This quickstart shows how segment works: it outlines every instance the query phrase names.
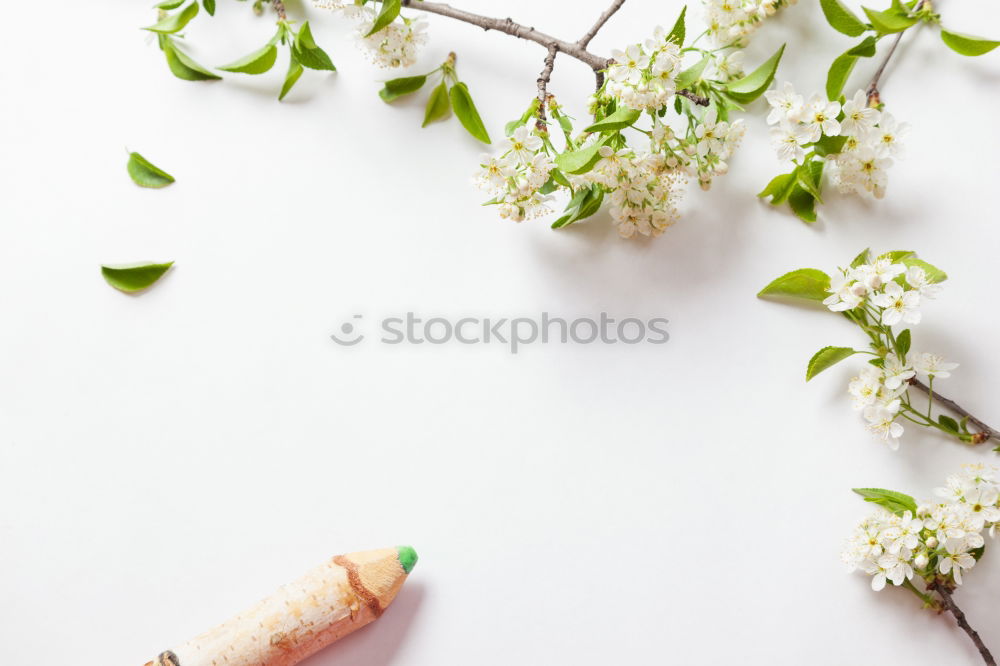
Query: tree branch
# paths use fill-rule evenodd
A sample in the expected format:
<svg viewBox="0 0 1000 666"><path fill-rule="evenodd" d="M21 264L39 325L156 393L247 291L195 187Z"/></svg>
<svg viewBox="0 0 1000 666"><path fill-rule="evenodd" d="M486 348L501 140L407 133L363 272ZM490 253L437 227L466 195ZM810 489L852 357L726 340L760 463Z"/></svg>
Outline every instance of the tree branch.
<svg viewBox="0 0 1000 666"><path fill-rule="evenodd" d="M626 0L615 0L609 8L603 12L591 29L576 43L582 48L586 48L592 40L613 14L617 12Z"/></svg>
<svg viewBox="0 0 1000 666"><path fill-rule="evenodd" d="M954 616L956 621L959 626L970 638L978 650L984 661L989 666L997 666L997 663L977 632L969 625L964 613L955 603L951 595L951 591L945 583L935 580L927 584L928 589L937 591L941 597L944 605L947 609Z"/></svg>
<svg viewBox="0 0 1000 666"><path fill-rule="evenodd" d="M538 95L538 106L536 128L543 132L546 128L546 107L548 95L547 92L547 86L550 80L554 65L555 58L558 51L556 45L550 45L548 49L548 53L544 61L544 67L537 81Z"/></svg>
<svg viewBox="0 0 1000 666"><path fill-rule="evenodd" d="M593 54L585 46L625 1L615 0L611 7L603 13L596 23L580 41L573 43L562 40L525 25L515 22L510 18L502 19L484 16L453 7L447 4L420 0L401 0L401 6L443 16L474 25L487 31L494 30L539 44L550 50L554 47L557 52L563 53L590 66L597 77L599 89L603 82L603 71L613 60ZM709 106L709 100L686 90L676 92L701 106Z"/></svg>
<svg viewBox="0 0 1000 666"><path fill-rule="evenodd" d="M952 400L945 397L934 391L932 395L933 399L946 408L964 418L968 418L970 423L976 427L979 431L973 435L972 444L978 444L983 443L990 439L1000 439L1000 432L994 429L975 417L965 409ZM908 381L912 386L930 395L931 393L929 387L914 377Z"/></svg>
<svg viewBox="0 0 1000 666"><path fill-rule="evenodd" d="M537 43L547 48L555 46L557 50L585 63L596 71L608 67L609 60L591 53L577 43L570 43L516 22L509 18L501 19L483 16L452 7L446 4L419 0L402 0L402 6L444 16L478 26L486 30L496 30L523 39Z"/></svg>

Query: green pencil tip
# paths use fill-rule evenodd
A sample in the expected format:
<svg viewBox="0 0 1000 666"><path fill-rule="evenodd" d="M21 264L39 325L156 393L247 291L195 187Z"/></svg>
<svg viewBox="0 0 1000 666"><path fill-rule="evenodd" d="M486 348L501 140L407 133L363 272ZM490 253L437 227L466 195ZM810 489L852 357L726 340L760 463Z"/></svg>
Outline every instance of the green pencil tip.
<svg viewBox="0 0 1000 666"><path fill-rule="evenodd" d="M398 546L397 549L399 561L406 574L411 572L418 560L418 556L415 550L409 546Z"/></svg>

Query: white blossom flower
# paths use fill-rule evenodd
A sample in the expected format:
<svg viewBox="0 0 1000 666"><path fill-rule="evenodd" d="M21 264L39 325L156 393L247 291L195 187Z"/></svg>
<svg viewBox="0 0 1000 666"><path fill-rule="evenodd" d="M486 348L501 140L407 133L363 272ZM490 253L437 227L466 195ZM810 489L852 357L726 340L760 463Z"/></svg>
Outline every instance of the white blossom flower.
<svg viewBox="0 0 1000 666"><path fill-rule="evenodd" d="M802 114L801 119L809 142L819 141L822 135L833 136L839 135L841 129L840 124L836 119L840 112L840 102L826 100L821 94L817 93L811 97Z"/></svg>
<svg viewBox="0 0 1000 666"><path fill-rule="evenodd" d="M868 423L869 430L878 436L893 450L897 450L899 446L899 439L905 430L895 419L900 407L900 401L896 399L886 404L875 404L865 408L864 415Z"/></svg>
<svg viewBox="0 0 1000 666"><path fill-rule="evenodd" d="M971 569L975 564L975 560L972 555L966 551L966 544L961 539L947 539L945 543L945 548L946 552L942 555L939 561L939 572L946 575L950 573L957 584L962 584L962 570L967 569Z"/></svg>
<svg viewBox="0 0 1000 666"><path fill-rule="evenodd" d="M950 371L958 367L958 363L946 362L943 356L931 353L923 352L925 353L914 354L913 366L916 372L922 376L927 377L933 376L935 378L941 379L950 377Z"/></svg>
<svg viewBox="0 0 1000 666"><path fill-rule="evenodd" d="M938 294L941 289L940 285L930 282L926 272L922 267L914 265L907 268L905 275L905 279L908 285L918 292L922 296L932 298Z"/></svg>
<svg viewBox="0 0 1000 666"><path fill-rule="evenodd" d="M903 149L900 140L908 134L909 128L909 123L899 123L889 112L883 112L876 128L870 129L865 141L870 144L879 157L898 157L902 155Z"/></svg>
<svg viewBox="0 0 1000 666"><path fill-rule="evenodd" d="M785 81L781 88L765 91L764 96L772 108L767 117L767 123L773 125L786 122L796 124L800 121L803 110L804 100L802 96L796 93L792 83Z"/></svg>
<svg viewBox="0 0 1000 666"><path fill-rule="evenodd" d="M841 122L841 135L854 137L863 136L877 125L881 115L879 111L868 106L867 96L864 91L858 89L852 99L845 102L842 109L845 117Z"/></svg>
<svg viewBox="0 0 1000 666"><path fill-rule="evenodd" d="M906 265L895 263L888 257L879 257L869 264L862 264L851 270L850 275L871 290L878 290L886 284L891 282L906 271Z"/></svg>
<svg viewBox="0 0 1000 666"><path fill-rule="evenodd" d="M862 410L875 404L881 391L882 385L882 371L875 366L865 365L858 376L850 380L847 390L854 399L853 405L856 410Z"/></svg>
<svg viewBox="0 0 1000 666"><path fill-rule="evenodd" d="M777 151L779 159L783 161L797 161L804 158L805 152L802 146L811 141L808 132L802 124L783 123L770 131L771 141Z"/></svg>
<svg viewBox="0 0 1000 666"><path fill-rule="evenodd" d="M886 388L892 391L898 389L916 374L912 367L911 367L901 360L894 354L887 354L884 364L884 378L883 383Z"/></svg>
<svg viewBox="0 0 1000 666"><path fill-rule="evenodd" d="M893 326L901 322L917 324L921 321L921 314L918 308L920 304L920 294L914 290L904 291L903 287L893 281L885 285L884 291L872 295L870 299L874 304L884 309L882 315L882 322L887 325Z"/></svg>
<svg viewBox="0 0 1000 666"><path fill-rule="evenodd" d="M729 132L729 124L725 122L717 122L717 110L713 107L707 113L695 130L695 135L698 140L697 151L698 156L704 156L711 152L718 154L723 152L727 136Z"/></svg>

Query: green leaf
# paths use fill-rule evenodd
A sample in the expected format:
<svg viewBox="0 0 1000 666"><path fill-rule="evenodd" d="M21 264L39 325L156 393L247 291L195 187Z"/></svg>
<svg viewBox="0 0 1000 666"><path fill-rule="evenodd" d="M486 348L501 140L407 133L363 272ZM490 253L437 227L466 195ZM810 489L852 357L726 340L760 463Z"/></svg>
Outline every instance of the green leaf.
<svg viewBox="0 0 1000 666"><path fill-rule="evenodd" d="M277 100L281 101L287 95L301 76L304 70L302 65L298 61L295 54L293 50L290 54L289 67Z"/></svg>
<svg viewBox="0 0 1000 666"><path fill-rule="evenodd" d="M137 152L131 152L127 164L127 171L134 182L141 187L152 188L161 188L175 182L175 178L168 173L157 167L150 162Z"/></svg>
<svg viewBox="0 0 1000 666"><path fill-rule="evenodd" d="M603 202L604 192L597 184L588 187L579 189L567 205L565 214L552 223L551 228L556 229L568 226L575 222L591 216L599 210Z"/></svg>
<svg viewBox="0 0 1000 666"><path fill-rule="evenodd" d="M822 203L819 180L816 178L817 170L813 165L817 162L810 161L798 167L795 172L798 186L799 186L813 197L817 202ZM818 173L821 174L821 168Z"/></svg>
<svg viewBox="0 0 1000 666"><path fill-rule="evenodd" d="M490 144L491 140L465 83L457 82L449 92L451 106L463 126L473 137L485 143Z"/></svg>
<svg viewBox="0 0 1000 666"><path fill-rule="evenodd" d="M794 214L801 220L810 224L816 222L817 218L815 210L816 199L812 194L801 187L797 182L789 195L788 200L789 205Z"/></svg>
<svg viewBox="0 0 1000 666"><path fill-rule="evenodd" d="M566 173L577 175L588 172L600 158L599 149L604 144L601 140L578 150L561 153L554 160L559 169Z"/></svg>
<svg viewBox="0 0 1000 666"><path fill-rule="evenodd" d="M316 70L336 71L336 69L329 56L316 43L312 35L308 20L302 25L291 47L296 59L302 66Z"/></svg>
<svg viewBox="0 0 1000 666"><path fill-rule="evenodd" d="M969 56L977 56L982 55L991 51L1000 45L1000 41L992 40L959 33L955 33L942 29L941 34L942 41L949 47L956 52L962 55Z"/></svg>
<svg viewBox="0 0 1000 666"><path fill-rule="evenodd" d="M172 266L173 262L165 263L148 263L121 265L117 266L101 265L101 272L107 283L113 287L122 291L131 293L143 290L151 286Z"/></svg>
<svg viewBox="0 0 1000 666"><path fill-rule="evenodd" d="M169 69L178 78L189 81L212 80L218 80L222 78L210 71L189 57L169 40L163 48Z"/></svg>
<svg viewBox="0 0 1000 666"><path fill-rule="evenodd" d="M847 51L844 55L850 55L862 57L872 57L876 54L878 38L873 36L868 36L858 44Z"/></svg>
<svg viewBox="0 0 1000 666"><path fill-rule="evenodd" d="M666 39L668 41L672 41L679 46L683 47L686 31L685 23L686 5L682 8L681 12Z"/></svg>
<svg viewBox="0 0 1000 666"><path fill-rule="evenodd" d="M914 17L910 17L906 12L891 8L884 11L878 11L863 7L862 8L877 32L882 35L900 32L905 30L917 23L918 19Z"/></svg>
<svg viewBox="0 0 1000 666"><path fill-rule="evenodd" d="M206 11L210 16L214 16L215 11L216 7L216 0L203 0L203 5Z"/></svg>
<svg viewBox="0 0 1000 666"><path fill-rule="evenodd" d="M675 80L675 86L677 90L686 89L699 80L703 72L710 61L710 57L706 54L699 62L687 69L681 72Z"/></svg>
<svg viewBox="0 0 1000 666"><path fill-rule="evenodd" d="M840 153L843 149L843 147L847 140L847 136L833 136L823 135L821 139L813 144L813 149L818 156L825 157L829 155Z"/></svg>
<svg viewBox="0 0 1000 666"><path fill-rule="evenodd" d="M742 78L725 84L724 88L729 96L739 103L749 103L756 99L766 90L773 80L776 70L784 51L784 43L769 59L752 72Z"/></svg>
<svg viewBox="0 0 1000 666"><path fill-rule="evenodd" d="M851 36L858 36L862 34L866 28L864 23L850 10L839 0L820 0L821 7L828 22L834 29L844 34Z"/></svg>
<svg viewBox="0 0 1000 666"><path fill-rule="evenodd" d="M277 56L277 48L273 40L261 48L233 62L217 68L226 71L256 75L264 73L270 70L275 63Z"/></svg>
<svg viewBox="0 0 1000 666"><path fill-rule="evenodd" d="M938 420L941 426L942 426L956 435L960 432L958 422L952 418L945 415L939 415Z"/></svg>
<svg viewBox="0 0 1000 666"><path fill-rule="evenodd" d="M786 296L822 302L829 295L830 277L825 273L817 269L804 268L789 272L775 279L760 291L757 295L758 297L773 296Z"/></svg>
<svg viewBox="0 0 1000 666"><path fill-rule="evenodd" d="M904 358L910 349L911 345L911 333L910 329L905 329L896 336L896 344L901 358Z"/></svg>
<svg viewBox="0 0 1000 666"><path fill-rule="evenodd" d="M153 25L143 29L163 34L170 34L178 32L186 26L199 12L199 6L197 2L193 2L177 13L166 16Z"/></svg>
<svg viewBox="0 0 1000 666"><path fill-rule="evenodd" d="M928 279L932 283L944 282L947 278L947 274L942 270L922 260L915 257L905 257L899 261L907 266L917 266L924 269Z"/></svg>
<svg viewBox="0 0 1000 666"><path fill-rule="evenodd" d="M916 514L917 506L915 499L908 495L894 491L876 488L856 488L852 491L865 498L865 501L875 503L898 515L902 515L905 511L909 511L914 515Z"/></svg>
<svg viewBox="0 0 1000 666"><path fill-rule="evenodd" d="M610 115L584 129L585 132L604 132L622 129L631 125L640 117L641 113L640 111L625 107L621 107Z"/></svg>
<svg viewBox="0 0 1000 666"><path fill-rule="evenodd" d="M771 196L770 204L776 206L786 201L792 190L796 182L795 170L791 173L783 174L773 178L767 186L757 196L761 198Z"/></svg>
<svg viewBox="0 0 1000 666"><path fill-rule="evenodd" d="M373 26L365 36L368 37L385 28L397 18L400 12L401 6L401 0L383 0L381 9L374 22Z"/></svg>
<svg viewBox="0 0 1000 666"><path fill-rule="evenodd" d="M856 64L859 57L847 54L842 54L833 61L828 71L825 90L829 100L837 100L841 95L848 79Z"/></svg>
<svg viewBox="0 0 1000 666"><path fill-rule="evenodd" d="M879 259L889 259L891 263L897 263L906 257L910 257L916 254L912 251L889 251L878 256Z"/></svg>
<svg viewBox="0 0 1000 666"><path fill-rule="evenodd" d="M425 115L422 127L426 127L430 123L442 118L447 114L451 107L447 88L443 80L435 88L432 92L426 106Z"/></svg>
<svg viewBox="0 0 1000 666"><path fill-rule="evenodd" d="M383 88L379 91L379 95L383 101L390 102L396 98L410 94L420 89L426 81L427 75L418 75L420 76L404 77L390 80L385 82Z"/></svg>
<svg viewBox="0 0 1000 666"><path fill-rule="evenodd" d="M850 265L851 268L854 268L870 262L870 248L866 248L854 258Z"/></svg>
<svg viewBox="0 0 1000 666"><path fill-rule="evenodd" d="M857 353L853 348L843 347L828 346L819 350L808 362L806 376L806 381L810 380L819 373L841 361Z"/></svg>
<svg viewBox="0 0 1000 666"><path fill-rule="evenodd" d="M528 122L529 118L537 114L539 103L539 99L534 97L525 112L517 119L508 122L505 126L505 136L511 136L516 129Z"/></svg>
<svg viewBox="0 0 1000 666"><path fill-rule="evenodd" d="M154 5L154 8L161 9L167 11L175 9L179 7L183 4L185 0L165 0L162 2L160 2Z"/></svg>

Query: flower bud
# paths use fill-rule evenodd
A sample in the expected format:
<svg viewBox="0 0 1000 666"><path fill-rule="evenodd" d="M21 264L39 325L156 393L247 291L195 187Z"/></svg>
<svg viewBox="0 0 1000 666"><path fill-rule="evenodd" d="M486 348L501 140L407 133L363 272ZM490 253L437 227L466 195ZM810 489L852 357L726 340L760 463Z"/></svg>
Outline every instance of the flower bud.
<svg viewBox="0 0 1000 666"><path fill-rule="evenodd" d="M913 561L915 567L919 569L923 569L928 565L929 559L926 552L921 551L920 553L916 555Z"/></svg>
<svg viewBox="0 0 1000 666"><path fill-rule="evenodd" d="M938 547L939 543L936 537L930 536L926 541L927 547L933 549Z"/></svg>

